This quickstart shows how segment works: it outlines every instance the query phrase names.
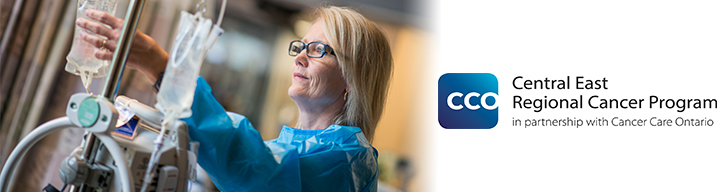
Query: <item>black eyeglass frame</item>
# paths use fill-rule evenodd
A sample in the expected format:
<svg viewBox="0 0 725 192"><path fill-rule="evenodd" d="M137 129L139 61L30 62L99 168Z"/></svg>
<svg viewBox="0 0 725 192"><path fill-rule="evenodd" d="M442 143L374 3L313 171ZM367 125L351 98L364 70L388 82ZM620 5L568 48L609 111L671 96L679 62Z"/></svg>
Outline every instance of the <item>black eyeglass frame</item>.
<svg viewBox="0 0 725 192"><path fill-rule="evenodd" d="M303 50L307 49L306 55L311 58L320 58L324 57L327 53L329 53L334 56L336 56L336 55L332 47L324 43L320 42L315 42L305 43L299 40L291 41L288 49L288 54L293 57L299 55ZM314 43L318 43L323 45L323 47L322 54L318 57L313 57L309 55L309 45ZM292 47L295 42L298 42L303 44L302 50L301 50L296 54L293 55Z"/></svg>

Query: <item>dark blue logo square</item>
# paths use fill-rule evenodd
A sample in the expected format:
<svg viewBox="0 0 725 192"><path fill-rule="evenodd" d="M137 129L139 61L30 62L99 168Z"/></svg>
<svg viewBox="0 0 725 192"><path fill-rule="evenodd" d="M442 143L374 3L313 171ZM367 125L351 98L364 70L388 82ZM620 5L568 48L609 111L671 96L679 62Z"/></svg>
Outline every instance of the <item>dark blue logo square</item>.
<svg viewBox="0 0 725 192"><path fill-rule="evenodd" d="M489 129L495 127L498 122L498 80L493 74L487 73L447 73L440 77L438 83L438 119L441 126L448 129Z"/></svg>

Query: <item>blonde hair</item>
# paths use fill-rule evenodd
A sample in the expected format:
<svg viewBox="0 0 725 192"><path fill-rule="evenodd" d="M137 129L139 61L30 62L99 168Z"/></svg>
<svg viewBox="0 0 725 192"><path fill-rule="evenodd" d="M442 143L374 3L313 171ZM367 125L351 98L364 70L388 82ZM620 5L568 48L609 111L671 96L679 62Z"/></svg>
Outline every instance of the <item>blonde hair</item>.
<svg viewBox="0 0 725 192"><path fill-rule="evenodd" d="M383 31L374 23L370 21L357 12L348 8L329 6L320 8L316 12L318 18L323 24L325 37L335 52L345 80L349 87L346 98L345 104L339 115L334 118L334 124L359 127L371 143L378 122L382 114L392 73L393 62L390 45Z"/></svg>

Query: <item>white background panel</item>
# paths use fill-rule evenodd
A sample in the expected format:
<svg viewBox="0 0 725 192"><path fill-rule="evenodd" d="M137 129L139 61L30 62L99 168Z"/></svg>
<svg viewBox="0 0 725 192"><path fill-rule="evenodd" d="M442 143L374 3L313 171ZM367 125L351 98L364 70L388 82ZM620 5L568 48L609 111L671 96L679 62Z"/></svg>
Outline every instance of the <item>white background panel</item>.
<svg viewBox="0 0 725 192"><path fill-rule="evenodd" d="M433 70L425 82L429 88L422 97L426 100L426 114L421 118L431 136L429 158L432 162L430 179L434 191L721 191L725 190L725 123L723 109L688 109L681 113L673 109L649 108L649 95L674 99L716 99L724 103L722 76L725 57L725 3L717 1L440 1L433 3L436 36L431 50ZM437 123L437 80L443 73L462 73L467 72L492 73L499 79L499 124L491 130L445 130ZM511 118L611 118L616 116L623 118L707 118L716 121L713 127L613 127L512 127ZM547 109L537 113L530 109L513 109L513 95L531 99L544 98L574 98L598 95L602 98L625 99L646 99L642 109ZM515 76L523 76L527 79L559 79L568 76L582 76L593 79L608 78L608 90L515 90L511 83Z"/></svg>

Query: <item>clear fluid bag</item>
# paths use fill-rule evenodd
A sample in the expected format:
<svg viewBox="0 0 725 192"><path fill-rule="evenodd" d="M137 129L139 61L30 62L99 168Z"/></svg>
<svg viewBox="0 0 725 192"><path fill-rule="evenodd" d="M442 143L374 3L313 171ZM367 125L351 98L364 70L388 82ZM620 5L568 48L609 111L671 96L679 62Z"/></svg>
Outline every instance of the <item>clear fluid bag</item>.
<svg viewBox="0 0 725 192"><path fill-rule="evenodd" d="M100 60L95 57L95 52L96 46L82 39L79 33L83 29L76 25L72 46L70 51L66 58L68 62L66 65L65 70L73 74L80 76L85 88L89 92L89 86L92 78L101 78L106 76L108 72L109 61ZM94 21L85 15L86 10L93 9L105 12L111 15L115 14L117 2L116 0L78 0L77 7L76 19L83 18ZM105 37L97 35L88 31L84 31L89 34L97 36L101 38L106 39ZM101 24L107 27L105 24Z"/></svg>
<svg viewBox="0 0 725 192"><path fill-rule="evenodd" d="M182 11L178 29L176 34L170 56L157 97L157 101L156 108L165 114L166 118L185 118L191 116L190 108L193 100L196 83L203 60L207 50L212 46L218 37L224 31L217 25L213 25L211 20L201 16L201 13L192 14Z"/></svg>
<svg viewBox="0 0 725 192"><path fill-rule="evenodd" d="M182 10L178 27L172 48L169 54L169 59L157 97L157 102L155 107L165 115L162 121L161 133L165 133L169 122L173 119L191 117L191 112L190 108L193 101L196 83L203 60L207 50L213 45L217 38L224 31L217 25L212 26L212 20L202 17L201 12L192 15ZM145 191L150 184L153 176L152 172L159 160L159 152L162 147L164 138L164 134L159 134L154 143L154 149L151 154L141 189L141 191Z"/></svg>

